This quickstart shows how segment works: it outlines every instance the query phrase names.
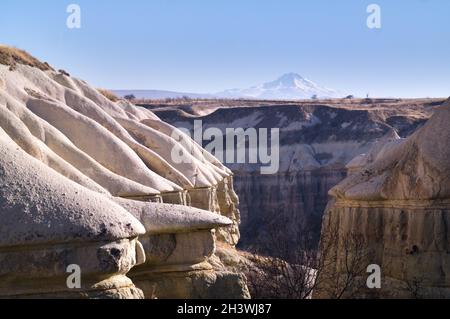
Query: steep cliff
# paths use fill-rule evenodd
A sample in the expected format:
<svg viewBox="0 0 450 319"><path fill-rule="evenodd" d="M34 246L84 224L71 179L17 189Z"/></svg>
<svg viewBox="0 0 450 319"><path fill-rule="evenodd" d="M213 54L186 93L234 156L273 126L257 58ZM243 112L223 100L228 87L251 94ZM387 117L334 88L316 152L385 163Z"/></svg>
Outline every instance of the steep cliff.
<svg viewBox="0 0 450 319"><path fill-rule="evenodd" d="M394 139L373 151L370 156L363 159L364 164L360 169L354 168L351 175L331 190L330 194L333 198L326 211L322 232L321 249L325 252L324 273L328 273L321 282L315 297L330 297L330 291L343 284L349 275L348 260L356 260L363 272L354 273L354 280L351 287L342 295L354 297L405 298L448 298L450 294L450 285L448 269L448 254L450 240L448 230L450 214L450 168L448 159L450 155L450 99L436 110L431 119L420 129L407 139ZM363 273L368 265L378 265L381 271L381 284L379 289L369 289L366 284L367 274ZM349 238L358 239L358 246L349 243Z"/></svg>
<svg viewBox="0 0 450 319"><path fill-rule="evenodd" d="M226 136L226 129L249 128L262 129L280 128L279 171L266 175L261 174L262 163L246 163L224 162L234 173L234 184L240 199L239 207L242 221L241 230L242 235L240 246L246 248L253 247L258 248L268 232L282 229L287 241L295 245L296 237L299 231L307 228L315 234L313 241L318 242L322 215L328 200L328 191L346 177L347 171L346 164L358 155L366 153L380 140L396 131L403 136L407 136L428 120L434 106L433 101L369 100L330 100L325 103L290 102L273 104L266 101L241 101L227 102L222 105L220 101L213 105L205 105L200 102L187 105L145 105L164 120L179 128L185 128L193 132L195 121L202 121L204 131L210 128L217 128ZM206 138L204 145L210 143Z"/></svg>

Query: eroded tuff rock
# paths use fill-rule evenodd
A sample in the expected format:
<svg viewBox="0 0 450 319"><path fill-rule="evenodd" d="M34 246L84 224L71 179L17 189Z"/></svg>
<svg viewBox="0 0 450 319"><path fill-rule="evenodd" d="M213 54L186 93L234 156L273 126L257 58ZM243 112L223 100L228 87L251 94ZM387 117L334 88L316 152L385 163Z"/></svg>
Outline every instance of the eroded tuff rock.
<svg viewBox="0 0 450 319"><path fill-rule="evenodd" d="M346 179L329 192L334 197L327 209L323 225L321 246L323 251L327 250L331 251L326 259L334 264L325 270L335 278L344 278L347 274L344 261L356 256L364 270L371 264L380 265L382 273L381 289L370 290L365 288L366 277L358 276L355 285L343 296L398 298L450 298L449 263L448 254L450 242L448 227L450 220L450 166L449 162L450 150L450 99L436 110L432 118L420 129L407 139L390 141L373 153L372 160L367 160L364 167L355 171ZM329 297L329 288L335 283L325 279L315 297ZM358 249L348 243L347 238L358 238ZM329 233L335 233L331 241Z"/></svg>
<svg viewBox="0 0 450 319"><path fill-rule="evenodd" d="M137 286L141 288L147 297L170 298L178 298L182 299L191 298L250 298L245 277L239 273L235 273L216 267L209 262L216 249L215 233L214 229L220 227L229 227L233 224L231 220L223 216L203 210L175 205L146 203L121 199L115 199L118 203L139 219L146 226L146 235L139 237L146 253L146 263L137 267L130 272L130 276Z"/></svg>
<svg viewBox="0 0 450 319"><path fill-rule="evenodd" d="M318 242L322 215L328 201L328 191L347 176L347 164L356 156L367 153L376 145L384 144L384 140L396 132L403 137L410 135L419 126L426 122L434 108L434 102L426 101L376 100L332 100L324 102L314 102L229 101L207 102L190 102L185 105L147 105L162 119L179 128L186 128L193 133L194 121L202 121L203 129L218 128L224 133L226 129L249 128L280 128L280 166L277 174L261 175L261 163L253 164L225 163L233 171L235 188L240 199L239 208L242 218L240 246L247 248L260 248L267 245L264 243L268 233L283 228L285 236L283 239L295 246L295 240L299 235L299 229L308 229L315 233L315 241ZM210 140L205 140L204 145L208 144Z"/></svg>
<svg viewBox="0 0 450 319"><path fill-rule="evenodd" d="M232 191L231 172L186 135L173 134L176 129L161 120L147 109L135 106L125 101L113 103L83 81L72 78L64 72L56 72L50 67L38 67L30 56L26 63L17 57L13 66L0 60L0 137L2 152L0 172L2 176L0 192L2 234L0 271L7 278L12 277L0 291L0 295L15 297L38 297L42 296L71 297L143 297L142 292L125 276L135 264L143 264L130 276L137 281L147 298L178 297L182 298L226 296L231 297L249 297L242 275L215 271L208 261L215 251L216 228L220 239L231 247L235 245L239 238L236 194ZM68 262L80 265L85 279L81 291L65 289L64 268ZM174 147L180 150L190 160L183 162L174 161L171 152ZM179 290L165 283L176 273ZM0 50L14 55L15 50L0 46ZM220 295L226 285L229 289L226 295ZM9 258L19 265L16 270ZM190 205L210 211L187 207ZM165 202L184 206L161 204ZM191 285L194 277L196 289Z"/></svg>
<svg viewBox="0 0 450 319"><path fill-rule="evenodd" d="M144 228L138 220L122 208L102 195L67 179L27 154L0 128L0 272L3 279L0 284L0 296L4 298L24 297L29 298L84 298L88 297L113 298L136 298L143 297L142 293L125 275L133 266L144 262L145 258L138 258L142 249L136 238L145 232ZM81 289L69 289L66 283L67 266L77 264L82 270Z"/></svg>

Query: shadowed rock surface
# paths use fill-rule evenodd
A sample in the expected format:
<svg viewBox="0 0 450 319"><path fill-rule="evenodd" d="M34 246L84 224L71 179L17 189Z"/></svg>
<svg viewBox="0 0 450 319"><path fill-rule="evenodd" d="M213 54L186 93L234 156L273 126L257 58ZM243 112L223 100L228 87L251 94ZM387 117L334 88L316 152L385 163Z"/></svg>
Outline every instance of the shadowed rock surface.
<svg viewBox="0 0 450 319"><path fill-rule="evenodd" d="M393 134L405 137L411 134L426 122L440 101L432 100L344 100L337 99L316 102L224 101L192 101L178 106L175 101L171 104L148 104L144 105L165 121L179 128L186 128L192 132L195 120L202 120L204 130L211 128L218 128L225 134L226 128L280 128L280 169L276 174L262 175L260 171L261 164L250 164L224 163L233 171L235 188L240 200L239 207L242 219L240 248L261 248L268 232L283 228L287 243L296 245L295 239L300 229L312 230L316 235L314 241L318 243L322 215L328 201L328 191L347 176L347 164L355 157L366 153L376 145L384 144L386 139ZM211 141L205 140L203 147Z"/></svg>
<svg viewBox="0 0 450 319"><path fill-rule="evenodd" d="M450 214L450 167L448 159L450 155L450 99L442 105L438 107L430 120L421 128L407 139L400 140L396 139L375 150L362 168L353 170L351 175L331 190L330 194L333 198L326 211L323 225L321 246L327 248L330 244L333 252L329 257L333 264L328 270L335 278L342 278L345 274L345 251L349 249L345 244L345 237L354 236L360 238L363 252L361 261L363 265L376 264L380 266L382 271L381 289L370 290L365 288L365 278L359 277L352 289L356 291L355 297L398 298L450 298L450 284L448 270L448 254L450 240L448 230ZM325 280L321 285L321 291L315 294L317 298L329 297L325 292L332 283ZM336 231L336 240L329 243L327 233ZM350 254L354 252L350 247Z"/></svg>

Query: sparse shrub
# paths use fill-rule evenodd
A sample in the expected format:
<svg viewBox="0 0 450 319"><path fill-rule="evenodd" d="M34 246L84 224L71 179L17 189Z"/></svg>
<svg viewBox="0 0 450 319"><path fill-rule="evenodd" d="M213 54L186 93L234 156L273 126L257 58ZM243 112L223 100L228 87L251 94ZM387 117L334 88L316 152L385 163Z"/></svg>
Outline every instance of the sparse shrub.
<svg viewBox="0 0 450 319"><path fill-rule="evenodd" d="M293 238L285 232L279 224L272 224L267 230L264 237L265 241L259 244L259 249L253 250L254 254L250 258L253 264L246 272L250 292L253 299L310 299L316 292L321 298L340 299L356 298L362 290L358 279L365 273L366 265L364 261L367 256L363 240L360 236L350 234L339 238L339 233L336 228L325 229L322 233L320 248L312 244L316 231L301 221L297 225L298 231L293 245ZM340 256L345 262L344 271L337 276L335 269L337 263L341 261ZM342 254L338 255L336 249L339 241ZM262 257L267 251L272 257Z"/></svg>
<svg viewBox="0 0 450 319"><path fill-rule="evenodd" d="M134 101L136 99L135 95L131 94L127 95L125 95L124 98L125 99L129 101Z"/></svg>

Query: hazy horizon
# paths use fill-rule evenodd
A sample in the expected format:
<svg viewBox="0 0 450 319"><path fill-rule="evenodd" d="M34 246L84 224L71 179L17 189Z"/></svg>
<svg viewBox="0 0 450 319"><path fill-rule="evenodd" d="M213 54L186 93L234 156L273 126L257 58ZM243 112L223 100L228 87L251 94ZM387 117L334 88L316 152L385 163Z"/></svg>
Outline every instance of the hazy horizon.
<svg viewBox="0 0 450 319"><path fill-rule="evenodd" d="M195 91L197 92L182 90L161 89L155 88L141 88L137 89L129 88L121 89L123 88L105 88L117 93L128 94L150 92L152 91L164 93L163 92L178 94L191 94L195 97L197 94L201 99L204 94L204 98L208 98L208 94L212 98L216 98L215 94L221 93L223 91L215 92ZM388 98L400 98L409 99L434 98L438 99L442 98L445 99L450 97L450 91L447 95L441 96L416 96L412 95L408 96L379 96L381 95L375 96L369 95L370 98L381 98L379 99ZM358 95L352 94L352 91L339 92L344 97L351 94L354 98L366 98L368 95ZM264 84L271 81L277 79L268 79L256 84L259 85ZM253 99L257 100L257 98L248 97L248 99ZM230 89L243 89L241 88L227 88ZM292 73L293 72L287 72L283 74ZM232 98L224 98L227 99L234 99ZM283 100L289 100L288 98Z"/></svg>
<svg viewBox="0 0 450 319"><path fill-rule="evenodd" d="M338 2L329 0L309 1L231 1L165 1L159 0L118 2L78 0L73 2L45 0L38 2L4 0L0 6L0 42L21 48L59 68L65 69L74 76L85 79L97 87L119 90L162 90L193 93L213 93L235 88L246 88L273 80L285 73L294 72L325 87L362 97L368 93L373 97L447 97L450 85L450 24L446 13L450 12L450 2L444 0L354 1ZM365 11L370 3L377 3L381 8L382 29L369 29L365 23L369 14ZM67 7L71 2L81 6L81 29L67 29Z"/></svg>

